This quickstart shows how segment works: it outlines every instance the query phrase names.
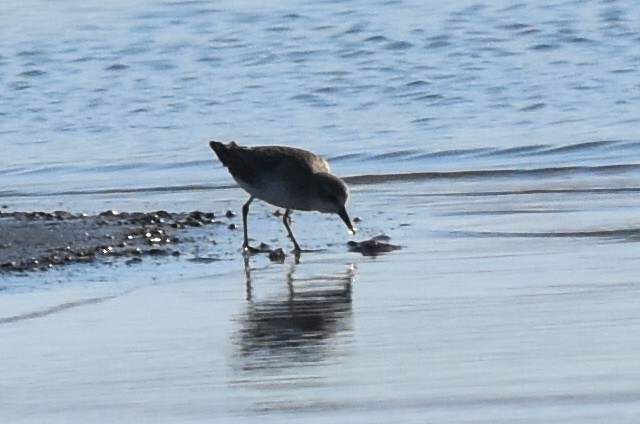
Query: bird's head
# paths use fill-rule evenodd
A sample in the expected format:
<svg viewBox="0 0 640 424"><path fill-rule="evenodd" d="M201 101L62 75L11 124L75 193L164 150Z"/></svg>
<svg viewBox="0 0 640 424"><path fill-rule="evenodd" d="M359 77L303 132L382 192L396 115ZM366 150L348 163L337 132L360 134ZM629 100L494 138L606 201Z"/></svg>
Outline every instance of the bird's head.
<svg viewBox="0 0 640 424"><path fill-rule="evenodd" d="M316 173L317 183L317 196L313 196L317 201L314 209L324 213L335 213L341 218L348 228L351 234L355 234L356 230L353 226L346 211L345 205L348 199L349 193L347 185L339 178L329 173Z"/></svg>

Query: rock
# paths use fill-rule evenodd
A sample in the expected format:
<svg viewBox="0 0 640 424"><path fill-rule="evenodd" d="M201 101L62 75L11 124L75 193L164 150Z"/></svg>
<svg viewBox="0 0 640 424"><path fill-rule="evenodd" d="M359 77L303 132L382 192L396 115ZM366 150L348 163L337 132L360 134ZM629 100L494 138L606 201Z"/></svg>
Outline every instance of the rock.
<svg viewBox="0 0 640 424"><path fill-rule="evenodd" d="M268 255L269 259L273 262L279 263L283 263L287 255L284 252L282 248L277 248L279 249L271 250Z"/></svg>
<svg viewBox="0 0 640 424"><path fill-rule="evenodd" d="M349 241L347 244L349 251L360 253L364 256L370 256L374 257L383 253L387 253L392 251L401 249L402 247L398 245L393 245L385 242L391 240L387 235L381 235L361 242Z"/></svg>

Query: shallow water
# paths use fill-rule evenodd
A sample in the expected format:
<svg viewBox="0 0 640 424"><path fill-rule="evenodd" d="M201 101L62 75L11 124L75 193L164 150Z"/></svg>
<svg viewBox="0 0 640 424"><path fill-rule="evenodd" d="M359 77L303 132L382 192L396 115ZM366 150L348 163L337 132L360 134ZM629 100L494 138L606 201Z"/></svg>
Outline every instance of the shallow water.
<svg viewBox="0 0 640 424"><path fill-rule="evenodd" d="M437 3L344 1L321 5L310 2L170 2L132 1L114 11L100 2L22 2L0 4L0 23L13 36L0 38L0 203L10 210L66 210L91 213L106 210L239 210L246 197L214 158L207 141L234 139L243 144L284 144L304 147L325 155L351 186L350 214L361 217L357 241L383 233L404 249L372 259L346 251L347 233L335 217L294 212L296 234L302 246L320 250L279 266L258 255L246 269L239 252L240 230L202 229L213 244L201 244L191 255L129 265L72 267L35 275L3 275L0 287L0 420L9 422L130 421L143 422L232 421L257 416L266 421L415 422L635 422L640 412L637 279L639 268L640 121L638 117L640 45L640 6L632 2L553 1L531 4L500 1L485 7L474 2ZM252 205L251 234L257 240L288 248L281 222L272 216L272 207Z"/></svg>
<svg viewBox="0 0 640 424"><path fill-rule="evenodd" d="M1 116L0 139L4 148L1 192L6 202L28 202L34 196L48 204L71 195L81 208L90 209L113 196L154 198L160 190L228 186L230 179L213 159L206 142L210 139L235 140L247 144L285 144L302 146L326 155L340 174L403 173L409 171L466 171L584 166L601 174L636 173L639 119L635 106L640 95L636 72L640 60L639 33L634 23L640 15L640 5L613 2L566 1L535 4L495 2L485 7L469 1L437 5L406 2L342 2L324 5L284 1L265 6L242 2L169 2L133 1L115 11L97 2L55 2L45 7L28 1L1 5L3 25L12 36L0 40ZM77 194L88 196L84 204Z"/></svg>

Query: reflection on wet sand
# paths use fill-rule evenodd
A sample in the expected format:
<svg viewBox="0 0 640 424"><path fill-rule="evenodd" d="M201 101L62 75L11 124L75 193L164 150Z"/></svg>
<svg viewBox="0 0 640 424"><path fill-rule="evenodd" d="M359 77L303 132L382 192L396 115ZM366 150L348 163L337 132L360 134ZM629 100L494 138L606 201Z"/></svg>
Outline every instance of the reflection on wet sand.
<svg viewBox="0 0 640 424"><path fill-rule="evenodd" d="M241 380L248 379L253 382L260 382L260 378L283 369L291 369L297 366L321 363L333 356L340 355L339 345L342 340L351 333L352 326L351 321L352 310L351 288L356 268L351 264L342 273L316 276L305 278L296 278L295 274L300 265L294 262L286 275L286 281L288 292L280 297L257 301L253 299L252 292L251 270L247 260L245 261L247 296L246 309L239 319L240 327L236 335L237 361L236 369L241 375Z"/></svg>

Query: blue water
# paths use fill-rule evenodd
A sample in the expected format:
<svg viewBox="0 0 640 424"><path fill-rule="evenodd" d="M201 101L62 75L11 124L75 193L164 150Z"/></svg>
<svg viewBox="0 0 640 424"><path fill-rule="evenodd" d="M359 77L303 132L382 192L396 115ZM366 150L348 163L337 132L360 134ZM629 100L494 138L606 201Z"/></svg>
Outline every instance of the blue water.
<svg viewBox="0 0 640 424"><path fill-rule="evenodd" d="M359 239L384 233L404 249L373 259L345 251L346 230L333 216L294 213L294 229L301 245L320 251L279 265L257 256L246 270L239 252L241 231L203 230L206 241L178 259L147 261L137 267L77 267L28 276L2 276L0 375L0 417L12 422L122 421L151 422L230 422L258 418L263 422L489 422L635 422L640 415L637 275L640 271L640 136L640 3L619 1L459 2L386 1L288 2L131 1L123 3L25 0L0 4L0 201L9 210L66 210L91 213L106 210L238 210L247 199L209 149L208 140L232 140L251 145L280 144L304 147L326 156L337 174L345 177L351 188L350 214L361 217ZM251 236L286 249L289 243L271 208L255 201L250 219Z"/></svg>
<svg viewBox="0 0 640 424"><path fill-rule="evenodd" d="M5 202L19 204L19 198L52 194L193 185L218 186L230 182L207 147L208 139L235 140L245 144L282 144L302 146L327 156L341 175L421 171L578 166L632 165L620 171L636 173L640 123L636 107L640 94L637 72L640 59L639 5L634 3L573 1L534 3L492 2L491 6L470 2L428 4L421 2L337 2L328 4L276 2L266 5L250 2L166 2L136 1L114 8L95 2L22 2L0 5L0 19L6 36L0 42L0 142L3 148L0 191ZM94 196L83 206L88 209L99 206Z"/></svg>

